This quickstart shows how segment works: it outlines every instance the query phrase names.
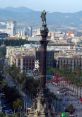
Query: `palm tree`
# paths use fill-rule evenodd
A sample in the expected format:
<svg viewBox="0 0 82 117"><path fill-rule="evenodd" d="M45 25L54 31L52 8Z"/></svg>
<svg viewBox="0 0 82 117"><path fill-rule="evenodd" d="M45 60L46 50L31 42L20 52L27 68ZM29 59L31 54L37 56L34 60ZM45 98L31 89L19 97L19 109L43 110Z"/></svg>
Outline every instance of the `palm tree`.
<svg viewBox="0 0 82 117"><path fill-rule="evenodd" d="M6 85L7 87L7 82L5 80L1 80L0 83L0 90L2 90Z"/></svg>
<svg viewBox="0 0 82 117"><path fill-rule="evenodd" d="M23 88L22 87L25 81L26 77L27 76L23 73L19 73L17 79L17 81L19 85L19 90Z"/></svg>
<svg viewBox="0 0 82 117"><path fill-rule="evenodd" d="M1 112L0 115L0 117L5 117L6 115L5 114Z"/></svg>
<svg viewBox="0 0 82 117"><path fill-rule="evenodd" d="M69 114L73 114L75 111L75 109L73 105L71 103L65 110L65 111L71 113Z"/></svg>
<svg viewBox="0 0 82 117"><path fill-rule="evenodd" d="M13 103L14 115L17 109L18 110L20 111L20 117L21 117L21 110L23 107L23 101L21 99L17 99L17 100L13 102Z"/></svg>
<svg viewBox="0 0 82 117"><path fill-rule="evenodd" d="M7 73L14 79L16 80L18 75L20 72L20 70L14 65L13 65L7 69Z"/></svg>
<svg viewBox="0 0 82 117"><path fill-rule="evenodd" d="M16 114L12 115L8 115L8 117L18 117L18 115Z"/></svg>

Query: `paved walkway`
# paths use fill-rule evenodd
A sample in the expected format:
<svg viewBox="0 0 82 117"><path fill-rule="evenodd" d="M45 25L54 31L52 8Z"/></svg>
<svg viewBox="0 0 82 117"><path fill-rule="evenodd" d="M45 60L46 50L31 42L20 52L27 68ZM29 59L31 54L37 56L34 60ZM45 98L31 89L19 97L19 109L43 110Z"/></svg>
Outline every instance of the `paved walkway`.
<svg viewBox="0 0 82 117"><path fill-rule="evenodd" d="M66 85L60 85L56 86L58 85L54 83L55 84L49 83L48 82L47 86L50 90L52 92L56 95L60 95L61 98L62 96L63 102L62 108L66 108L69 104L73 104L74 108L75 106L76 111L74 117L82 117L82 104L80 100L79 96L77 96L77 87L75 87L71 85L70 86L65 84ZM80 92L78 88L78 95L80 95ZM66 90L63 92L63 89L67 89ZM74 91L73 89L74 87ZM60 93L61 91L62 93ZM68 95L65 95L66 94Z"/></svg>

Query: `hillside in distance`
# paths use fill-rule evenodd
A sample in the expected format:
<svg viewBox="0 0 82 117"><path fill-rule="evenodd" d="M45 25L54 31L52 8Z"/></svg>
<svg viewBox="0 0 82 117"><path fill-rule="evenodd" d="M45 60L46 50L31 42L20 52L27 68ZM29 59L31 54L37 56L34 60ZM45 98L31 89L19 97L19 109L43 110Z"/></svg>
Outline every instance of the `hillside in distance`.
<svg viewBox="0 0 82 117"><path fill-rule="evenodd" d="M8 8L0 8L0 20L11 20L9 19L13 20L17 20L15 21L31 25L40 25L41 20L40 17L41 12L39 11L35 11L25 7L20 7L16 8L10 7L6 7ZM47 16L47 22L49 25L62 26L80 26L81 28L82 24L82 11L78 11L80 12L70 13L65 13L57 12L49 13L48 11Z"/></svg>

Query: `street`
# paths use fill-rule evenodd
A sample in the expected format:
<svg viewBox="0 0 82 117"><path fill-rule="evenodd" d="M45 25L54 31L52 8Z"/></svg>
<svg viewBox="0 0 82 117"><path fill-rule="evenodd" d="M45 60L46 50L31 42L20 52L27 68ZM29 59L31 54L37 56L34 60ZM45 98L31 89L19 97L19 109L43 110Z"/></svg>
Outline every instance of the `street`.
<svg viewBox="0 0 82 117"><path fill-rule="evenodd" d="M50 92L53 92L57 97L62 99L63 100L59 103L62 103L61 109L58 111L63 112L64 112L66 108L69 104L72 104L74 106L75 110L74 117L78 116L76 117L82 117L82 103L76 94L77 93L72 90L72 86L70 87L67 86L69 85L58 85L54 83L55 84L51 83L48 83L47 86L50 90Z"/></svg>

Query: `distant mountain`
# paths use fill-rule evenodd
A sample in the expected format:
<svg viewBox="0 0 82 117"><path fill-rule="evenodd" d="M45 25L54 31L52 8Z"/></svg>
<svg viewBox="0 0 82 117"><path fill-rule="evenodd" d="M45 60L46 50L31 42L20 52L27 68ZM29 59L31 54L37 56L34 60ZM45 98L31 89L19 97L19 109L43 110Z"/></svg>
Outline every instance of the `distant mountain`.
<svg viewBox="0 0 82 117"><path fill-rule="evenodd" d="M31 25L36 25L40 24L41 19L40 18L40 13L42 12L38 11L35 11L25 7L14 8L12 7L8 7L6 8L0 9L0 19L6 20L13 19L11 20L16 20L16 21L25 23ZM80 12L72 13L64 13L58 12L48 13L47 18L47 22L49 25L62 26L62 25L69 26L82 26L82 11L78 11Z"/></svg>

